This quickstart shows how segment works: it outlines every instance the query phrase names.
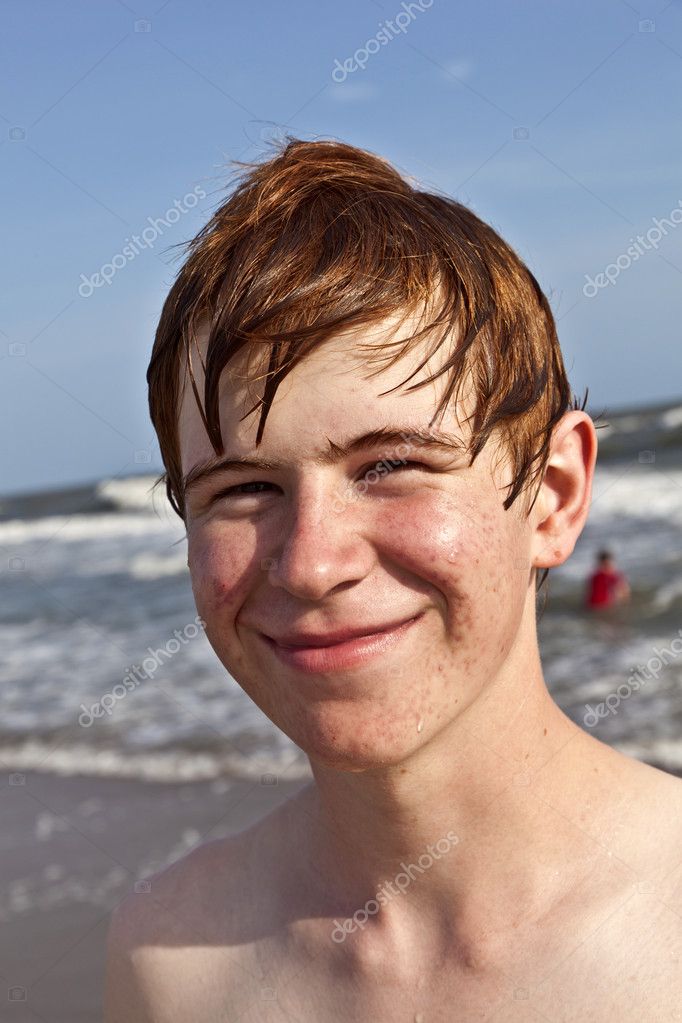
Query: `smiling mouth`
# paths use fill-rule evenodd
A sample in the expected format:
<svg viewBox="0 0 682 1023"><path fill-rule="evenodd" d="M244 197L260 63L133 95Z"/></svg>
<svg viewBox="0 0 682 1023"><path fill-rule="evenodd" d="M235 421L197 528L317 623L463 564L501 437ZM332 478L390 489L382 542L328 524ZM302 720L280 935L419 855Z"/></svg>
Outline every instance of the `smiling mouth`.
<svg viewBox="0 0 682 1023"><path fill-rule="evenodd" d="M422 617L423 611L407 619L394 623L377 627L370 626L363 629L347 629L321 635L315 635L299 633L282 636L276 639L261 632L262 637L280 661L300 671L324 673L356 666L379 654L387 654L402 638L416 621Z"/></svg>
<svg viewBox="0 0 682 1023"><path fill-rule="evenodd" d="M408 619L404 619L398 622L380 626L372 626L356 629L348 629L338 630L323 635L303 634L290 634L277 638L269 636L265 637L284 649L317 648L325 648L343 644L352 640L363 639L389 633L415 619L416 615Z"/></svg>

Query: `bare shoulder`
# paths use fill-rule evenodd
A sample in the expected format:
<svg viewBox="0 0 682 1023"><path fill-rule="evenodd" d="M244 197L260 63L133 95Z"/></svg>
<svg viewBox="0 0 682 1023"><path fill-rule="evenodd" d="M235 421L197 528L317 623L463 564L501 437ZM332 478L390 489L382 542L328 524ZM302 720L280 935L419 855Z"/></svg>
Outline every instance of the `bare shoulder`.
<svg viewBox="0 0 682 1023"><path fill-rule="evenodd" d="M644 803L646 808L642 828L642 837L647 849L651 851L650 872L657 874L661 881L665 878L669 879L674 875L679 878L682 867L682 779L672 774L645 764L641 764L644 789Z"/></svg>
<svg viewBox="0 0 682 1023"><path fill-rule="evenodd" d="M162 942L167 944L186 938L190 930L201 919L204 906L210 896L210 888L217 882L216 871L223 873L228 881L241 869L248 832L234 836L204 842L176 861L136 884L113 913L109 938L110 944L133 944L142 948Z"/></svg>
<svg viewBox="0 0 682 1023"><path fill-rule="evenodd" d="M566 1023L581 1020L673 1020L682 1000L682 781L671 774L636 760L586 735L577 751L577 786L566 784L567 800L551 802L584 837L576 848L586 850L589 869L572 888L559 929L548 919L542 933L548 949L548 970L543 957L542 979L532 996L541 1016ZM551 946L558 935L558 956Z"/></svg>
<svg viewBox="0 0 682 1023"><path fill-rule="evenodd" d="M672 834L682 826L680 818L671 814L671 809L682 807L682 779L676 775L647 763L581 731L577 748L579 763L579 775L595 796L595 805L618 818L619 825L634 833L639 830L645 838L653 825L660 836L661 829Z"/></svg>
<svg viewBox="0 0 682 1023"><path fill-rule="evenodd" d="M630 766L630 774L633 780L633 786L639 795L645 821L655 822L657 831L673 838L682 836L682 818L679 813L682 808L682 778L669 772L626 756L627 761Z"/></svg>
<svg viewBox="0 0 682 1023"><path fill-rule="evenodd" d="M160 1023L175 1020L184 1000L180 954L182 949L202 947L202 913L207 900L207 878L216 864L231 862L238 870L240 842L236 839L207 842L194 849L180 860L141 882L125 897L112 914L108 935L105 993L105 1023ZM231 897L226 892L225 909Z"/></svg>
<svg viewBox="0 0 682 1023"><path fill-rule="evenodd" d="M225 1015L225 989L234 988L234 1004L238 1004L245 977L252 976L257 964L256 945L277 914L273 899L279 885L263 883L264 877L274 882L281 859L282 836L289 811L280 806L263 820L235 836L207 841L135 887L114 911L109 928L105 1004L105 1023L170 1023L198 1016L199 1004L205 1017ZM211 978L220 971L220 991L213 989Z"/></svg>
<svg viewBox="0 0 682 1023"><path fill-rule="evenodd" d="M605 826L605 844L627 869L636 892L644 894L657 894L659 901L670 906L674 896L677 910L682 908L682 780L673 774L612 750L609 755L611 761L603 775L609 795L603 814Z"/></svg>

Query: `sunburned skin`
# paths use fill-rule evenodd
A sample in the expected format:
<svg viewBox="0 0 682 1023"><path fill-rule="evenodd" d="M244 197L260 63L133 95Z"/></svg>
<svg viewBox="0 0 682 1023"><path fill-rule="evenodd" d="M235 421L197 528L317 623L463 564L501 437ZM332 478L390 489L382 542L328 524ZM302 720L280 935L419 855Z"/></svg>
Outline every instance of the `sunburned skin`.
<svg viewBox="0 0 682 1023"><path fill-rule="evenodd" d="M547 693L537 644L534 571L566 561L588 516L596 448L595 427L584 411L568 412L554 429L552 453L536 503L523 494L507 511L502 507L512 469L492 442L471 466L461 452L375 443L332 460L323 455L358 436L387 427L467 438L462 408L429 427L444 379L417 390L382 393L404 381L416 364L417 353L371 377L346 334L319 347L282 382L259 444L256 448L257 415L241 419L251 400L234 378L221 381L221 424L227 454L267 462L268 468L227 471L198 483L187 495L188 562L198 611L219 659L255 703L309 756L315 782L246 833L205 844L152 879L152 892L129 897L116 914L111 928L106 1023L208 1023L213 1020L414 1023L631 1021L682 1020L682 786L678 779L627 758L597 741L566 718ZM188 473L214 454L188 386L179 416L183 470ZM319 647L326 636L398 626L396 634ZM405 463L373 478L368 470L403 458ZM389 322L362 333L381 343Z"/></svg>

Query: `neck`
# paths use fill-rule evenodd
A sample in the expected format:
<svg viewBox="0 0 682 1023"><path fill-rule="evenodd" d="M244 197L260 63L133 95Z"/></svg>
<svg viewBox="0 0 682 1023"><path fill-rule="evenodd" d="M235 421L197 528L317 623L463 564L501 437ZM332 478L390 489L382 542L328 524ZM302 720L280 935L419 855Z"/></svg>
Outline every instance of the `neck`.
<svg viewBox="0 0 682 1023"><path fill-rule="evenodd" d="M522 671L511 669L493 683L476 702L403 763L352 773L312 764L317 786L309 791L314 865L324 878L327 892L349 917L390 883L398 890L372 922L377 926L388 926L398 932L438 930L442 934L477 932L491 916L515 926L520 916L540 914L561 897L562 867L575 837L553 805L560 793L584 783L596 755L593 742L558 709L546 690L536 642L533 656L524 658Z"/></svg>

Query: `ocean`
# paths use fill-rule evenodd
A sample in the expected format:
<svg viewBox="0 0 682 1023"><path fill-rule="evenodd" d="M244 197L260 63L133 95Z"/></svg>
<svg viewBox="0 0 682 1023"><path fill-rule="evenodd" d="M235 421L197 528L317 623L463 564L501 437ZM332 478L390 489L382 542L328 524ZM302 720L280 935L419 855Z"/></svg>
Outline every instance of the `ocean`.
<svg viewBox="0 0 682 1023"><path fill-rule="evenodd" d="M183 526L168 506L161 487L152 495L153 476L138 476L0 500L0 760L8 771L34 770L64 775L124 777L169 782L231 777L254 779L285 774L292 780L309 774L306 757L263 716L221 666L198 625L188 574ZM682 402L610 413L599 430L600 454L588 524L567 564L551 572L546 600L540 602L539 634L546 679L555 699L571 718L603 740L635 757L682 774ZM630 605L596 616L583 610L584 588L596 551L605 545L613 549L632 586Z"/></svg>

